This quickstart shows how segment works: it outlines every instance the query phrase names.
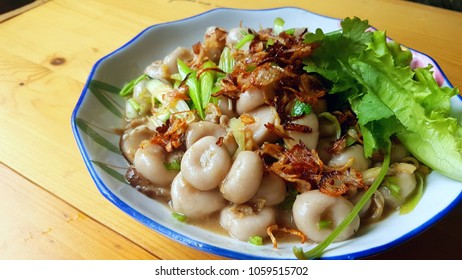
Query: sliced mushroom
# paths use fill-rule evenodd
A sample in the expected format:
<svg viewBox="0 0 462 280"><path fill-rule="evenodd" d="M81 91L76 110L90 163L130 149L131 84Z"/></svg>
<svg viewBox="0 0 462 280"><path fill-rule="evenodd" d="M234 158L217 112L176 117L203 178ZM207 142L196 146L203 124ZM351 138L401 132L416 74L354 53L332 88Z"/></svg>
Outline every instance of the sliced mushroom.
<svg viewBox="0 0 462 280"><path fill-rule="evenodd" d="M155 199L161 198L166 201L170 199L170 187L162 186L158 186L153 184L148 180L143 177L134 167L130 167L126 172L125 177L131 186L138 191L151 198L157 198Z"/></svg>
<svg viewBox="0 0 462 280"><path fill-rule="evenodd" d="M385 206L385 201L384 197L380 191L376 191L373 195L372 198L372 202L366 217L362 220L365 222L370 223L376 222L382 217Z"/></svg>
<svg viewBox="0 0 462 280"><path fill-rule="evenodd" d="M154 136L155 132L151 130L145 125L140 125L136 127L125 131L121 137L119 143L119 147L123 155L130 164L133 164L134 158L136 152L140 146L141 142L142 142L151 138Z"/></svg>

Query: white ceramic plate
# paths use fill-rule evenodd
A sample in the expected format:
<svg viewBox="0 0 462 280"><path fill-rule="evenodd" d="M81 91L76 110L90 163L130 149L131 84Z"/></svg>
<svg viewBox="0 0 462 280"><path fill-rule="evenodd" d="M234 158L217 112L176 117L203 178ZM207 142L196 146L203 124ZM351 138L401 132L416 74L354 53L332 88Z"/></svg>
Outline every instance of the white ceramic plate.
<svg viewBox="0 0 462 280"><path fill-rule="evenodd" d="M260 10L216 9L187 19L151 26L120 48L98 61L93 68L72 116L72 127L78 145L86 165L97 187L104 196L123 211L150 228L188 246L214 254L236 259L295 259L291 248L302 244L279 244L279 249L273 249L271 244L263 246L255 246L220 235L172 219L170 210L159 203L141 194L126 183L122 178L128 166L118 149L119 136L113 131L123 125L124 100L117 95L118 88L122 87L124 83L140 75L148 64L154 60L162 58L178 46L189 47L203 38L204 30L211 25L227 28L243 25L256 28L272 26L275 18L280 17L285 20L285 27L307 27L313 31L318 27L328 32L339 29L341 20L312 13L298 8L286 7L276 9ZM356 259L376 254L393 247L415 236L432 225L448 213L462 198L462 183L447 178L433 171L428 178L422 199L416 208L410 214L404 215L394 214L380 222L364 228L352 239L344 242L332 244L325 252L323 259ZM436 78L444 86L452 86L435 61L422 53L414 51L414 65L434 64ZM462 102L457 96L452 99L454 114L461 121L462 111ZM314 245L304 244L305 251Z"/></svg>

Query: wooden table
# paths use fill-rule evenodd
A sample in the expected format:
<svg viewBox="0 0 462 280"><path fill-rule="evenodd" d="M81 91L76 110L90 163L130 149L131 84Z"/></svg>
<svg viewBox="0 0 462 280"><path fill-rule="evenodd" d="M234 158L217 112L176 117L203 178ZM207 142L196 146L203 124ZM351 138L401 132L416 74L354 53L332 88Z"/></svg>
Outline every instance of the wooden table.
<svg viewBox="0 0 462 280"><path fill-rule="evenodd" d="M100 58L123 44L148 26L197 14L218 7L255 8L268 8L282 6L296 6L333 17L357 16L369 20L374 27L387 30L389 36L407 46L420 50L436 59L454 86L462 88L462 14L456 12L404 1L392 0L265 1L217 0L169 0L147 1L98 0L93 1L51 0L0 24L0 259L223 259L216 256L178 244L140 224L111 204L99 193L85 167L73 136L70 124L70 116L93 64ZM442 221L413 240L370 259L462 259L462 204Z"/></svg>

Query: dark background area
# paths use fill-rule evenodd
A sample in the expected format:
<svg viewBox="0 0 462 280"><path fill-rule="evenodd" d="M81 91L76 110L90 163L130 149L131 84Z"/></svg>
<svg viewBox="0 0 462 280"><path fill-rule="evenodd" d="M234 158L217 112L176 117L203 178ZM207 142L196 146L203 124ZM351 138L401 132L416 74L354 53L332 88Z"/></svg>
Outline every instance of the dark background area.
<svg viewBox="0 0 462 280"><path fill-rule="evenodd" d="M462 0L408 0L408 1L420 3L429 5L442 8L458 11L462 11Z"/></svg>
<svg viewBox="0 0 462 280"><path fill-rule="evenodd" d="M406 0L408 1L425 4L437 7L458 11L462 11L462 0ZM0 0L0 15L7 12L18 8L31 3L35 0Z"/></svg>
<svg viewBox="0 0 462 280"><path fill-rule="evenodd" d="M33 0L0 0L0 14L2 14L18 8L31 3L35 1Z"/></svg>

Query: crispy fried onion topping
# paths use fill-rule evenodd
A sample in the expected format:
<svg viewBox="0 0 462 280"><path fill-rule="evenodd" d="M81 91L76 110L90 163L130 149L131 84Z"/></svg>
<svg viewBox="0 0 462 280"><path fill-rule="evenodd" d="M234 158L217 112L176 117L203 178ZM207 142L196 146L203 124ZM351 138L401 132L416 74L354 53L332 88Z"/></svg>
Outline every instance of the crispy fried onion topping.
<svg viewBox="0 0 462 280"><path fill-rule="evenodd" d="M285 180L289 182L295 183L295 189L300 193L316 188L327 195L338 196L345 194L350 189L367 188L363 181L361 172L349 167L348 165L334 168L325 166L315 150L310 150L301 142L289 150L279 145L267 143L262 146L259 150L259 154L264 161L266 170L273 172Z"/></svg>
<svg viewBox="0 0 462 280"><path fill-rule="evenodd" d="M175 149L181 147L184 143L184 135L186 131L187 127L187 121L182 118L177 118L173 114L166 123L156 129L156 134L149 141L154 144L158 144L164 147L167 152L171 152Z"/></svg>
<svg viewBox="0 0 462 280"><path fill-rule="evenodd" d="M245 91L252 86L256 87L275 86L277 91L284 91L295 95L304 102L317 102L317 99L325 94L325 90L320 86L321 84L315 77L304 73L303 66L303 59L310 56L318 44L305 44L303 34L293 35L282 33L275 37L269 29L264 29L257 32L253 32L254 38L251 43L248 51L238 50L232 50L235 63L233 71L221 80L221 90L214 94L215 96L222 95L227 96L232 99L237 99L240 93Z"/></svg>
<svg viewBox="0 0 462 280"><path fill-rule="evenodd" d="M260 148L260 153L265 163L266 169L278 175L286 181L296 183L297 191L302 192L310 190L320 181L322 177L323 163L315 150L310 150L302 143L295 145L292 149L288 150L279 145L266 143Z"/></svg>
<svg viewBox="0 0 462 280"><path fill-rule="evenodd" d="M267 227L267 233L271 240L273 245L273 248L278 248L278 245L276 237L274 236L274 232L278 231L281 232L290 234L301 238L301 242L302 244L307 241L307 237L300 231L295 229L289 228L284 228L286 227L281 228L276 224L274 224Z"/></svg>

